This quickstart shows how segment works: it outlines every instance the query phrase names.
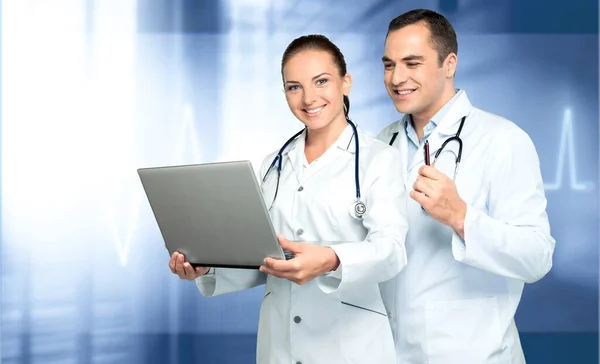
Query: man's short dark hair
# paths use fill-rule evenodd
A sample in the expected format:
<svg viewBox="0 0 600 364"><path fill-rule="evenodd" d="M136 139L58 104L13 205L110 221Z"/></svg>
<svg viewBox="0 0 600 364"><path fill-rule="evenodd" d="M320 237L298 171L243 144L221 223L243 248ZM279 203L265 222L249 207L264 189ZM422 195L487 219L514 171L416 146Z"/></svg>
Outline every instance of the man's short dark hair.
<svg viewBox="0 0 600 364"><path fill-rule="evenodd" d="M426 9L416 9L405 13L393 19L389 24L387 34L400 29L406 26L422 22L427 26L431 34L431 46L438 52L438 61L440 68L446 58L451 53L458 54L458 45L455 30L449 21L442 15L434 11Z"/></svg>

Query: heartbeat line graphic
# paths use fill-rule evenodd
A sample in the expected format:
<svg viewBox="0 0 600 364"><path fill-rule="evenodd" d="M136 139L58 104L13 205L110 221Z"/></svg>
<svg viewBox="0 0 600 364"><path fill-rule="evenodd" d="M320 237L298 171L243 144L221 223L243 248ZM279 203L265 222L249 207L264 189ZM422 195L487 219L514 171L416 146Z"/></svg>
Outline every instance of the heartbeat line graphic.
<svg viewBox="0 0 600 364"><path fill-rule="evenodd" d="M133 240L135 232L139 226L140 212L141 205L145 196L142 186L138 185L140 187L135 189L132 207L132 212L129 219L124 220L127 224L126 234L121 234L118 228L119 224L113 212L106 203L104 205L113 237L120 264L124 266L126 265ZM198 163L202 160L198 144L198 134L194 122L195 118L191 106L185 105L179 138L176 144L178 149L174 156L175 164ZM186 139L191 150L192 158L186 158L185 147Z"/></svg>
<svg viewBox="0 0 600 364"><path fill-rule="evenodd" d="M569 186L571 190L578 191L582 191L591 190L594 186L592 182L580 182L577 180L575 160L575 151L574 134L572 122L572 114L570 108L566 108L564 114L561 134L561 138L558 151L558 156L556 173L554 182L550 184L545 184L545 190L558 190L562 188L565 171L564 168L568 158Z"/></svg>

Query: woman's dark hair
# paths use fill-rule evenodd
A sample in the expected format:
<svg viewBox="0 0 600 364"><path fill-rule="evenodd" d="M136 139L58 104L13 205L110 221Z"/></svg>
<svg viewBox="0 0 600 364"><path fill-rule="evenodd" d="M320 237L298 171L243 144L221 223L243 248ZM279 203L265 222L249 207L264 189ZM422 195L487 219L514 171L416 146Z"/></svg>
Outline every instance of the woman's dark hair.
<svg viewBox="0 0 600 364"><path fill-rule="evenodd" d="M283 69L286 63L295 55L303 51L311 50L316 51L323 51L329 53L333 59L340 76L344 77L347 73L346 63L343 55L339 48L325 36L317 34L312 34L310 35L305 35L295 39L291 42L283 53L281 66L282 78L283 76ZM350 109L350 104L348 96L344 95L343 99L344 109L344 113L347 119Z"/></svg>

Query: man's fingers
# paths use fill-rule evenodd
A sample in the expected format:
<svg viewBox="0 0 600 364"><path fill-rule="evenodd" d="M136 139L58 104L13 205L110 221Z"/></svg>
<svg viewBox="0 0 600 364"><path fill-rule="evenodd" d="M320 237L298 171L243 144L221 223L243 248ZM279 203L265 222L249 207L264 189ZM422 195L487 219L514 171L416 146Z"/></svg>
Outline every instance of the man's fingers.
<svg viewBox="0 0 600 364"><path fill-rule="evenodd" d="M431 183L431 180L424 178L419 177L415 182L413 186L414 190L418 192L424 193L426 195L431 197L433 193L434 189Z"/></svg>
<svg viewBox="0 0 600 364"><path fill-rule="evenodd" d="M434 167L432 166L424 165L419 168L419 175L435 180L439 180L446 176L445 175Z"/></svg>
<svg viewBox="0 0 600 364"><path fill-rule="evenodd" d="M413 190L413 191L410 192L410 197L417 202L422 206L424 206L424 204L427 204L430 199L430 198L425 195L425 194Z"/></svg>

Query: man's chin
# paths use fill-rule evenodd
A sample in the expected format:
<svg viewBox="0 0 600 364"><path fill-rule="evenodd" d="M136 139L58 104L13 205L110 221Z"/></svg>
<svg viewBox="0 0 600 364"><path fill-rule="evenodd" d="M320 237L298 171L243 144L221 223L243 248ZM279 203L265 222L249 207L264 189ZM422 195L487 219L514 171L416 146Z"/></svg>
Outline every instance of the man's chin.
<svg viewBox="0 0 600 364"><path fill-rule="evenodd" d="M395 107L399 113L406 114L411 114L412 112L412 108L405 102L401 102L395 101L394 104Z"/></svg>

